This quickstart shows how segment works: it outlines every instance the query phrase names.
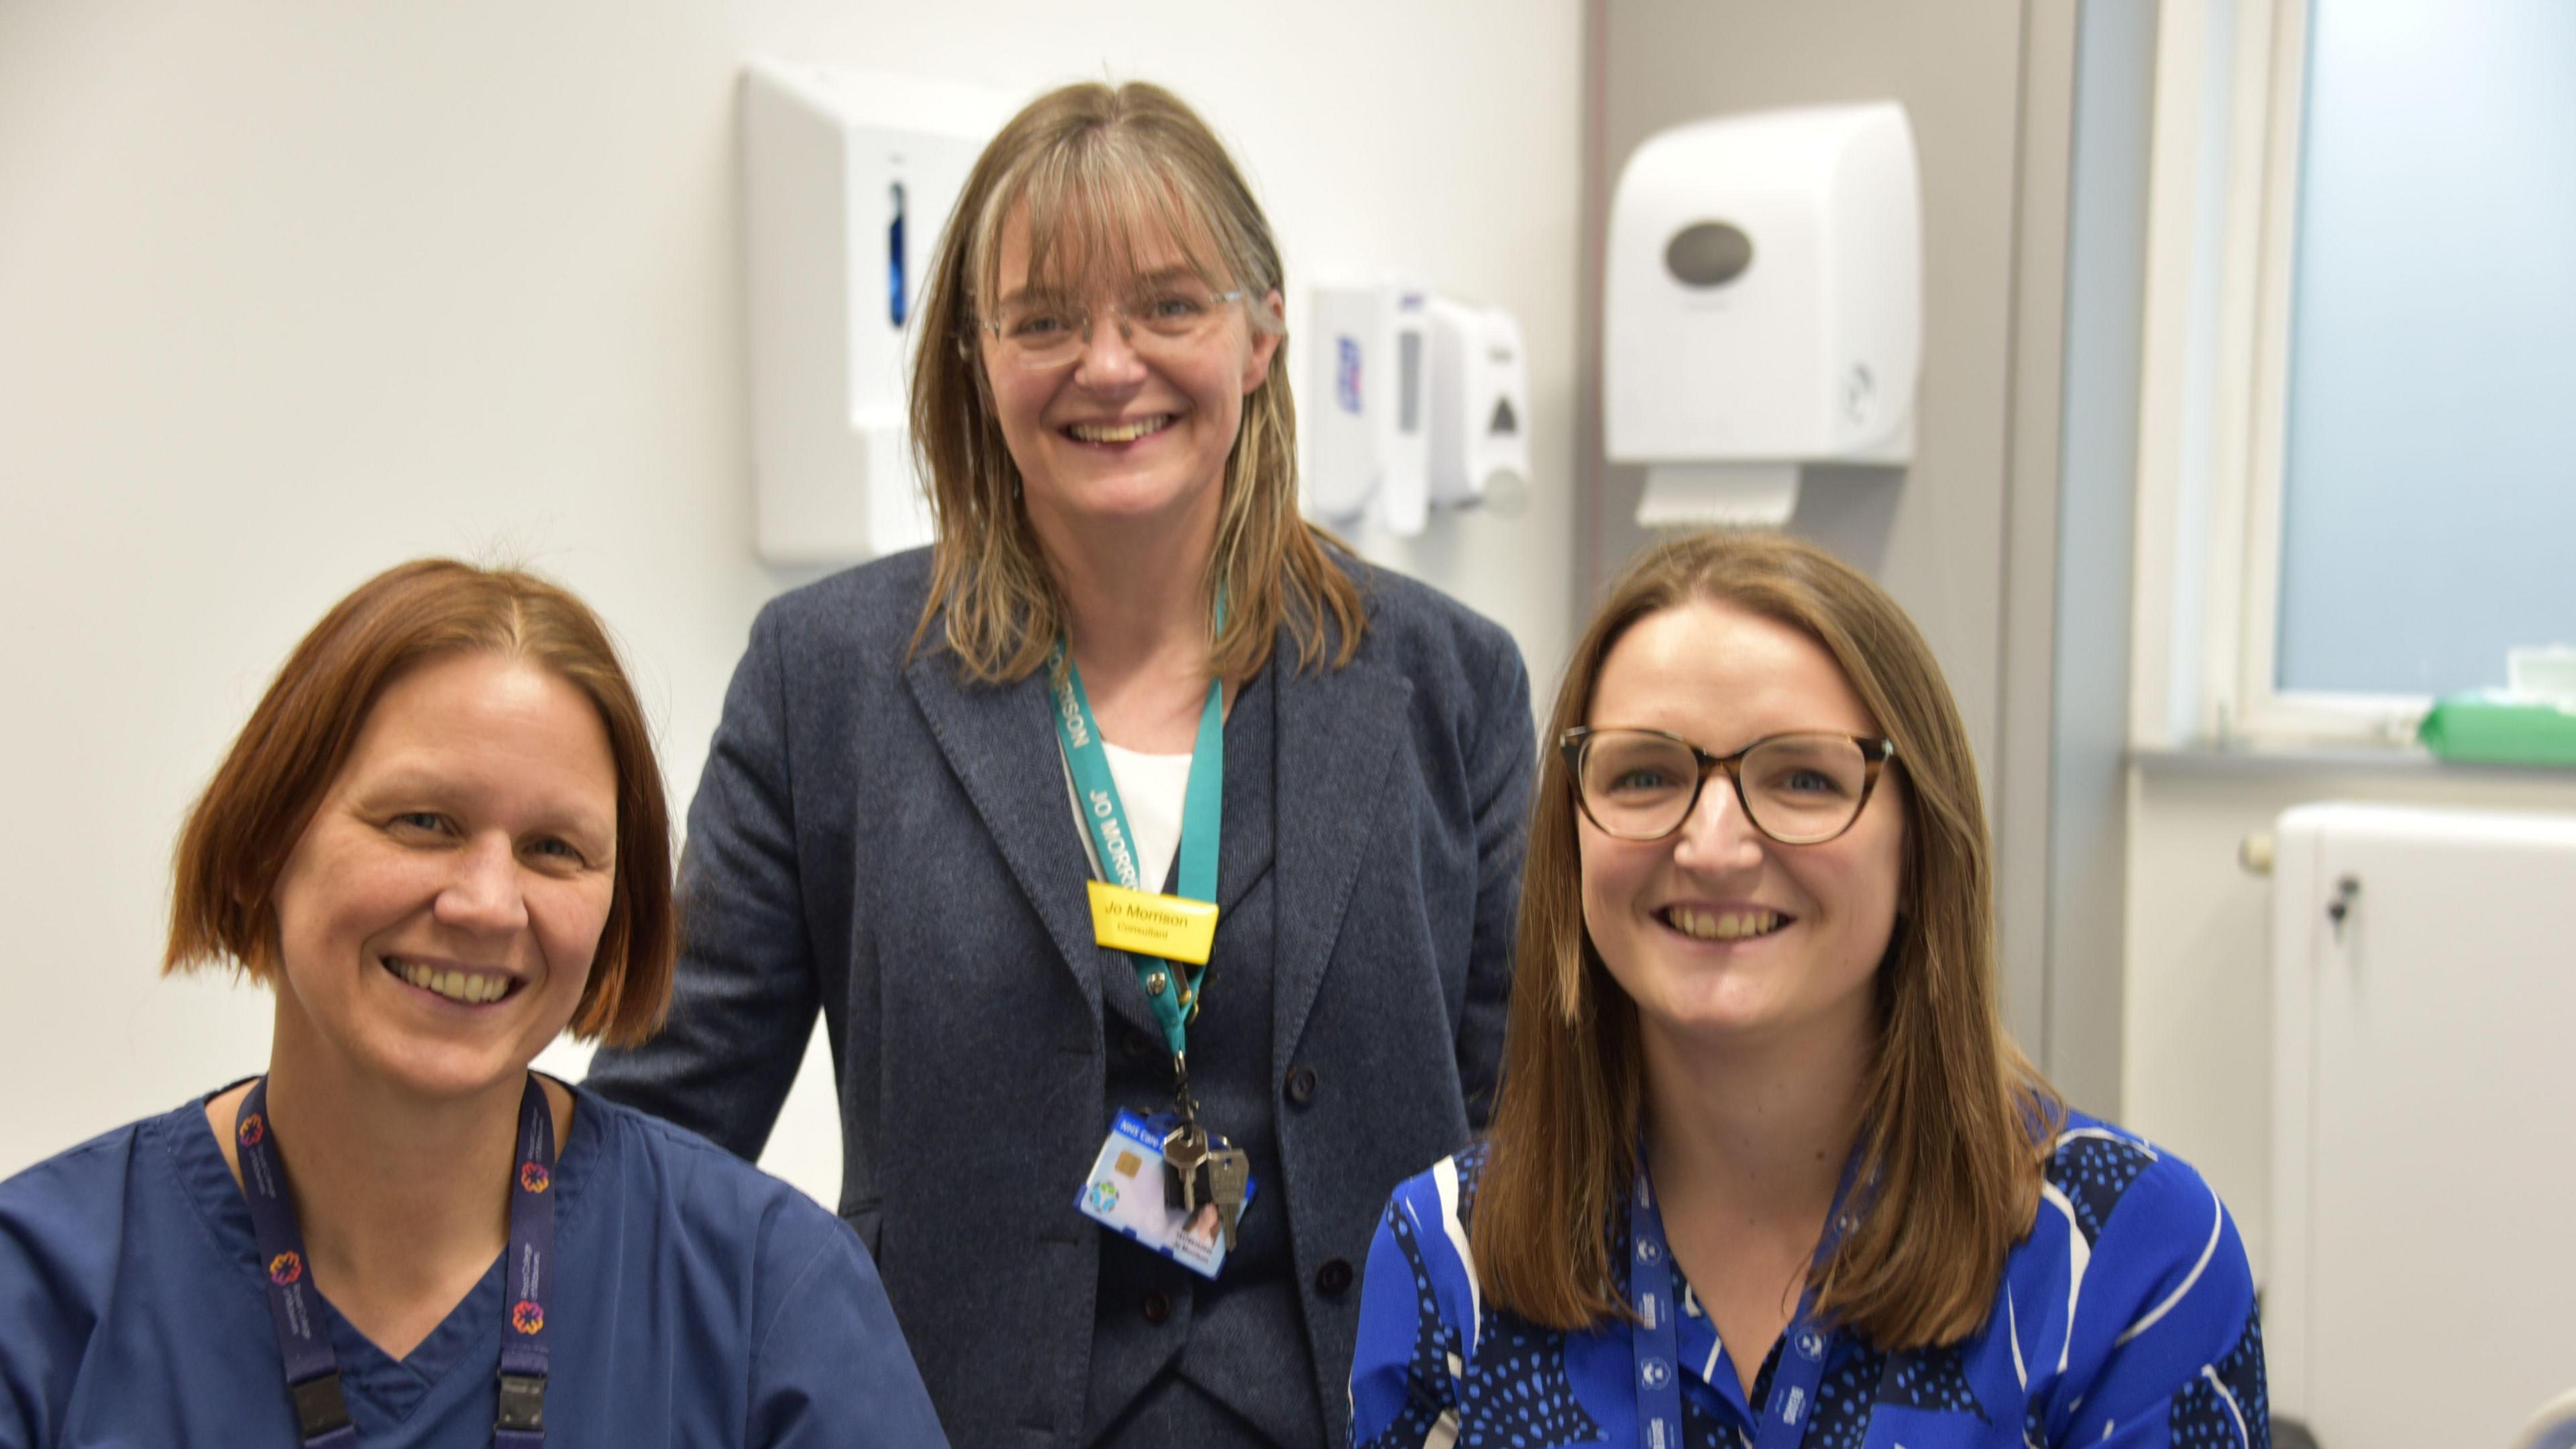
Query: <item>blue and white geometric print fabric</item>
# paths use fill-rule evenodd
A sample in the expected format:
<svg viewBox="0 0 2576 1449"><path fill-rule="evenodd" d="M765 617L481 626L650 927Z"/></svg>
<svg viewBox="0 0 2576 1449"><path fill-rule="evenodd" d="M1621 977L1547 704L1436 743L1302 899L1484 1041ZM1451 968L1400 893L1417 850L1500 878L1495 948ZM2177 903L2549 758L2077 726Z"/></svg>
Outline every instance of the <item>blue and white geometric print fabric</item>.
<svg viewBox="0 0 2576 1449"><path fill-rule="evenodd" d="M1989 1318L1969 1339L1927 1350L1888 1354L1848 1333L1835 1336L1801 1449L2169 1449L2270 1449L2261 1342L2249 1270L2235 1227L2214 1192L2188 1164L2113 1126L2073 1114L2050 1160L2034 1231L2010 1252ZM1535 1449L1638 1442L1633 1345L1624 1322L1570 1335L1539 1327L1484 1302L1465 1237L1485 1150L1478 1145L1398 1188L1369 1253L1351 1392L1355 1449ZM1764 1355L1749 1405L1733 1360L1686 1284L1679 1284L1685 1449L1739 1449L1750 1442L1778 1345L1747 1346Z"/></svg>

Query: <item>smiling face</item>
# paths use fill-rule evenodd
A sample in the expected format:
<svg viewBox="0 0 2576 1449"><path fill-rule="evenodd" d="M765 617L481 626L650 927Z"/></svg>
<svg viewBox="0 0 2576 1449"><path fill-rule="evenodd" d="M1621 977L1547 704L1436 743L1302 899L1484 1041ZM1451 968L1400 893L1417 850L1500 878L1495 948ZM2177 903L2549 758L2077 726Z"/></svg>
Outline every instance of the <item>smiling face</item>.
<svg viewBox="0 0 2576 1449"><path fill-rule="evenodd" d="M1872 978L1890 939L1898 903L1905 826L1903 790L1887 775L1846 833L1821 844L1785 846L1754 829L1724 774L1714 774L1678 831L1653 841L1619 840L1577 814L1584 926L1605 966L1635 1003L1649 1038L1746 1045L1797 1040L1865 1041L1872 1030ZM1729 604L1698 600L1642 617L1622 635L1601 664L1587 724L1666 731L1719 756L1762 738L1812 730L1873 737L1881 732L1828 651L1794 627Z"/></svg>
<svg viewBox="0 0 2576 1449"><path fill-rule="evenodd" d="M283 868L275 893L280 975L278 1049L322 1052L338 1069L426 1097L451 1097L516 1084L530 1061L567 1026L583 993L614 890L617 775L606 732L591 701L560 677L522 660L479 651L433 659L385 688Z"/></svg>
<svg viewBox="0 0 2576 1449"><path fill-rule="evenodd" d="M1021 477L1024 504L1041 539L1057 538L1100 519L1157 518L1214 534L1226 465L1241 425L1244 398L1262 384L1278 344L1278 330L1254 328L1245 307L1258 304L1276 320L1282 307L1278 294L1220 304L1204 332L1181 347L1152 335L1139 318L1131 329L1119 327L1117 307L1153 296L1158 279L1182 280L1203 290L1184 248L1158 231L1133 239L1134 275L1093 276L1058 300L1063 310L1095 317L1087 344L1060 365L1024 367L989 329L981 331L981 363L997 421ZM1032 282L1026 213L1017 211L1004 222L996 247L996 283L987 315L1005 315L1044 294L1043 278Z"/></svg>

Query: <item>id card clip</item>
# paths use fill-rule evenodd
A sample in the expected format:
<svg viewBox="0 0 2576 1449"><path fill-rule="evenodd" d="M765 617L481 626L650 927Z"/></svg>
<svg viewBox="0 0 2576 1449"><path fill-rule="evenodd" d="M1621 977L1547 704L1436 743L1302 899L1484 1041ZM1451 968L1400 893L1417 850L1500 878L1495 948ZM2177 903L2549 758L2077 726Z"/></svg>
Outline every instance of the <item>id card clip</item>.
<svg viewBox="0 0 2576 1449"><path fill-rule="evenodd" d="M1165 1139L1176 1119L1165 1113L1151 1120L1124 1109L1118 1115L1077 1199L1077 1210L1103 1226L1207 1278L1217 1278L1227 1255L1227 1235L1215 1202L1202 1201L1188 1208L1171 1203L1166 1184ZM1241 1206L1248 1208L1257 1192L1257 1182L1247 1173L1242 1190Z"/></svg>

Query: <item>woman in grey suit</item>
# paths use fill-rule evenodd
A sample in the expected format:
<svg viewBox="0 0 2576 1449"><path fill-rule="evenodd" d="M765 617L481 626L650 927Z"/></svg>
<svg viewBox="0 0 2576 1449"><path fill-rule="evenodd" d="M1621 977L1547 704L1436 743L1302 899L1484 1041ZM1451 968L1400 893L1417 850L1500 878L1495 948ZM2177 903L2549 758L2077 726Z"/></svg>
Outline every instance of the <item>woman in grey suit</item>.
<svg viewBox="0 0 2576 1449"><path fill-rule="evenodd" d="M846 1148L841 1211L869 1244L950 1436L974 1445L1316 1445L1339 1439L1355 1330L1354 1275L1389 1190L1483 1126L1498 1061L1534 742L1524 666L1504 632L1419 584L1368 568L1298 517L1279 258L1266 221L1222 147L1189 108L1156 86L1073 85L1034 101L990 145L967 181L923 304L912 413L939 523L934 547L858 568L777 599L756 622L691 813L681 882L690 929L669 1031L643 1048L600 1054L591 1086L757 1154L821 1009L834 1051ZM1207 912L1216 911L1203 966L1186 941Z"/></svg>

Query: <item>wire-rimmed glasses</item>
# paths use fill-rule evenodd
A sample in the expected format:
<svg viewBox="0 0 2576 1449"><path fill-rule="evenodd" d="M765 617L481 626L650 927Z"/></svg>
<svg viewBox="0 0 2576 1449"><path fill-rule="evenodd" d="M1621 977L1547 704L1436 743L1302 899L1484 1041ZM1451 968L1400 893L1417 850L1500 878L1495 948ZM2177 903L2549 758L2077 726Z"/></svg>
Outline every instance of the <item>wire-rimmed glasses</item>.
<svg viewBox="0 0 2576 1449"><path fill-rule="evenodd" d="M1679 829L1694 808L1711 773L1727 774L1749 821L1766 836L1788 845L1820 844L1842 835L1857 820L1895 748L1891 740L1827 732L1786 733L1757 740L1731 755L1716 756L1675 735L1647 729L1578 727L1563 734L1558 744L1576 785L1578 806L1597 828L1617 838L1640 841L1660 839Z"/></svg>
<svg viewBox="0 0 2576 1449"><path fill-rule="evenodd" d="M1154 279L1135 295L1110 307L1124 340L1149 360L1189 352L1213 330L1225 307L1248 296L1244 288L1218 292L1192 275ZM1030 370L1060 367L1078 357L1091 343L1096 310L1064 297L1034 295L1016 298L980 321L1008 360Z"/></svg>

